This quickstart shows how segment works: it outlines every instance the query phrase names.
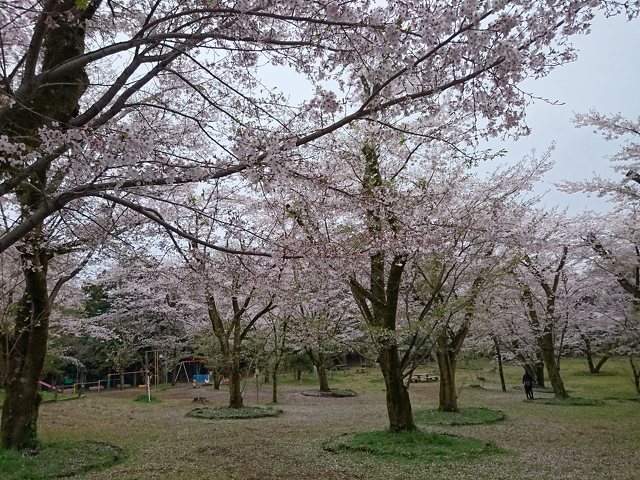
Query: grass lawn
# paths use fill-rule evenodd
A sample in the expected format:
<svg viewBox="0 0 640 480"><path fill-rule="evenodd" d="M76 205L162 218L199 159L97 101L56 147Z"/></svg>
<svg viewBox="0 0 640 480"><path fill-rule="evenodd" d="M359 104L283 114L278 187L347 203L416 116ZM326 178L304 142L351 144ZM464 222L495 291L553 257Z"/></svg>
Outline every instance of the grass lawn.
<svg viewBox="0 0 640 480"><path fill-rule="evenodd" d="M107 469L91 471L67 478L100 479L232 479L253 480L276 479L398 479L560 480L567 479L637 480L640 476L640 404L635 396L627 361L610 359L599 376L588 375L585 361L563 359L562 375L573 398L604 400L556 406L543 403L551 394L538 391L535 401L526 401L520 384L521 368L507 368L507 393L500 391L498 377L486 361L464 362L458 372L459 402L462 408L480 407L504 413L506 419L490 423L455 425L442 421L416 421L422 432L398 439L401 455L393 452L394 438L383 432L387 425L384 385L379 372L371 367L366 373L342 372L331 374L330 387L355 390L359 396L346 398L327 398L301 395L314 386L310 375L298 384L290 375L282 376L277 407L285 412L275 417L242 420L192 418L187 413L203 406L192 400L205 397L210 408L226 405L229 396L225 386L218 392L211 387L154 389L153 395L161 401L154 403L135 402L138 390L87 393L87 397L73 402L48 402L40 408L39 436L45 445L95 441L117 445L123 452L122 460ZM437 408L438 383L420 383L409 386L415 412ZM270 385L261 385L257 401L255 384L251 380L244 390L245 406L272 406Z"/></svg>

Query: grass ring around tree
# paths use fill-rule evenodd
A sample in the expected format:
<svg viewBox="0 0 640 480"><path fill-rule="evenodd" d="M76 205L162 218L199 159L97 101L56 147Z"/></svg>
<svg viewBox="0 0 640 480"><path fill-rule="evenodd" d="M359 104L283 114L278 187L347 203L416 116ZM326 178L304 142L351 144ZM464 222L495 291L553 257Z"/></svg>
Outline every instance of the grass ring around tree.
<svg viewBox="0 0 640 480"><path fill-rule="evenodd" d="M2 480L8 480L29 479L34 480L69 477L79 475L91 471L103 470L112 466L124 458L123 450L118 446L104 442L88 441L80 442L59 442L41 445L37 452L20 452L12 450L0 450L0 469Z"/></svg>
<svg viewBox="0 0 640 480"><path fill-rule="evenodd" d="M197 418L218 420L237 419L251 419L269 417L275 417L282 414L283 410L271 408L253 407L244 407L239 409L224 407L200 407L202 408L197 408L187 413L185 416Z"/></svg>
<svg viewBox="0 0 640 480"><path fill-rule="evenodd" d="M347 454L362 458L371 458L384 462L415 463L435 463L468 461L488 455L505 453L505 451L492 442L488 442L477 439L433 432L414 431L395 433L387 431L378 431L374 432L362 432L343 435L327 442L323 445L323 449L332 453Z"/></svg>
<svg viewBox="0 0 640 480"><path fill-rule="evenodd" d="M415 409L413 413L414 420L417 424L436 425L450 425L454 426L467 425L488 424L504 420L506 415L501 411L480 407L461 407L458 412L446 412L440 411L436 408L432 409Z"/></svg>
<svg viewBox="0 0 640 480"><path fill-rule="evenodd" d="M354 397L358 395L355 391L347 389L333 389L325 393L319 390L304 391L300 393L305 396L322 397L335 398L339 398Z"/></svg>

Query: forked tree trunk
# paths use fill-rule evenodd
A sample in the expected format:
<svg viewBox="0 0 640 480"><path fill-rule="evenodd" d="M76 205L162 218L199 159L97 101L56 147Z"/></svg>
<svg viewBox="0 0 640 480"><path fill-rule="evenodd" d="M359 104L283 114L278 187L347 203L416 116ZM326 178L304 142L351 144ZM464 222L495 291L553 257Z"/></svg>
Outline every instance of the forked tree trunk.
<svg viewBox="0 0 640 480"><path fill-rule="evenodd" d="M377 342L379 364L385 381L387 410L389 419L389 428L391 432L412 431L416 429L408 390L403 380L404 361L400 357L400 353L396 342L398 301L401 282L407 259L406 255L396 254L386 266L384 250L370 255L370 268L368 273L369 287L365 287L354 278L350 279L351 290L354 298L366 323L381 333L380 338ZM379 159L375 148L367 142L361 150L365 161L365 169L362 184L364 194L373 196L373 192L381 188L383 183L379 168ZM367 213L368 231L372 238L378 237L382 230L382 224L385 220L392 228L395 221L392 214L386 211L384 219L380 210L373 203Z"/></svg>
<svg viewBox="0 0 640 480"><path fill-rule="evenodd" d="M596 364L594 361L594 357L593 353L590 339L586 336L582 336L583 343L586 345L584 350L588 365L590 374L599 374L602 367L610 357L609 355L604 355Z"/></svg>
<svg viewBox="0 0 640 480"><path fill-rule="evenodd" d="M241 305L235 295L230 298L233 310L233 315L226 329L217 307L213 295L207 295L206 299L209 317L212 325L213 332L219 343L226 372L229 378L229 408L243 408L241 369L240 365L241 355L241 346L248 333L256 322L273 308L273 303L271 299L243 328L241 322L251 301L251 296L247 296Z"/></svg>

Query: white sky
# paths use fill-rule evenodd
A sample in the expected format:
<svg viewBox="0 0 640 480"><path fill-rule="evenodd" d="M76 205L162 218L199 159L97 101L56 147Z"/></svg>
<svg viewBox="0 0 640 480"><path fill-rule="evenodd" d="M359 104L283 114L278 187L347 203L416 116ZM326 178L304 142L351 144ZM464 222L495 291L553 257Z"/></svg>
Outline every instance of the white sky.
<svg viewBox="0 0 640 480"><path fill-rule="evenodd" d="M576 37L572 42L579 51L577 61L554 70L548 77L525 84L525 89L538 96L561 102L564 105L551 105L539 101L527 109L527 123L533 131L530 135L514 143L500 145L510 152L506 158L521 158L534 148L540 154L555 140L556 148L552 157L556 166L546 176L544 185L539 186L538 193L549 191L545 196L543 203L548 206L558 205L562 208L568 207L569 213L578 213L586 208L599 210L607 208L604 200L575 194L571 195L557 192L553 183L563 180L592 178L593 172L610 177L614 174L606 157L616 152L620 143L608 142L588 128L575 128L571 122L574 112L585 113L592 108L603 113L620 113L632 119L640 117L640 20L628 22L623 17L601 18L595 20L591 35Z"/></svg>

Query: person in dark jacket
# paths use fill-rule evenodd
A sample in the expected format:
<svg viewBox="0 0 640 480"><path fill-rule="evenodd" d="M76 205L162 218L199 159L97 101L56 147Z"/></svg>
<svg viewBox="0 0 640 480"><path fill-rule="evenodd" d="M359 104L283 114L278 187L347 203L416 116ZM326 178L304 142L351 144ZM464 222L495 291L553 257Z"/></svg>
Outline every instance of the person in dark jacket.
<svg viewBox="0 0 640 480"><path fill-rule="evenodd" d="M533 386L534 382L533 377L529 374L526 370L522 378L522 383L523 383L526 396L527 399L533 399Z"/></svg>

